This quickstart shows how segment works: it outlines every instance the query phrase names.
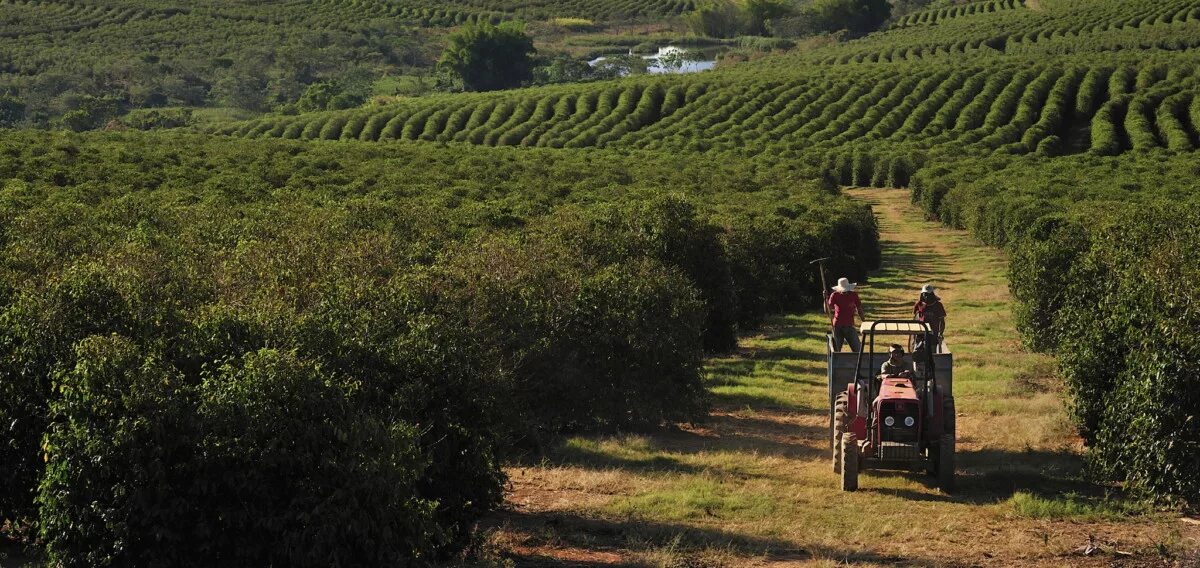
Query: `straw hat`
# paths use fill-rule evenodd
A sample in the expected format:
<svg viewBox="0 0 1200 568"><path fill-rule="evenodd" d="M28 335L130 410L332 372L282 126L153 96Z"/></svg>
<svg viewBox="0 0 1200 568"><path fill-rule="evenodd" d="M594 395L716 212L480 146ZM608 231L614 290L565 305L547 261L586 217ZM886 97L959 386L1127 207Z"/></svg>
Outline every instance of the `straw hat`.
<svg viewBox="0 0 1200 568"><path fill-rule="evenodd" d="M930 284L925 284L921 289L921 293L934 293L936 289L935 287Z"/></svg>
<svg viewBox="0 0 1200 568"><path fill-rule="evenodd" d="M832 287L833 290L839 292L850 292L854 290L856 286L856 284L849 281L848 278L843 277L838 280L838 284Z"/></svg>

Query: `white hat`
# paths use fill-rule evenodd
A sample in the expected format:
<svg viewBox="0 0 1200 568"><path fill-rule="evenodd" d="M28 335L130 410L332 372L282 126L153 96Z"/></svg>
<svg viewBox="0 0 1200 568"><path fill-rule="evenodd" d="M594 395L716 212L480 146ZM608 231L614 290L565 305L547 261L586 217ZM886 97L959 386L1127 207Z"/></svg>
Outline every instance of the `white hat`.
<svg viewBox="0 0 1200 568"><path fill-rule="evenodd" d="M838 284L831 289L840 292L849 292L854 290L857 284L849 282L848 278L843 277L839 279Z"/></svg>
<svg viewBox="0 0 1200 568"><path fill-rule="evenodd" d="M935 287L930 284L925 284L921 289L921 293L932 293L935 291Z"/></svg>

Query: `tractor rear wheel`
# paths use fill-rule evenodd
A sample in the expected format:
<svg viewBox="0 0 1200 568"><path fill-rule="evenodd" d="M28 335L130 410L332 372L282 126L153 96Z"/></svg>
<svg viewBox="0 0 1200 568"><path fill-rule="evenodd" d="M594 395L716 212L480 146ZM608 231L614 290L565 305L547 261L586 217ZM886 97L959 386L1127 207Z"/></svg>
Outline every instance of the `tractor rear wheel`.
<svg viewBox="0 0 1200 568"><path fill-rule="evenodd" d="M943 403L943 410L942 414L943 424L943 435L956 436L956 417L953 397L945 397ZM926 472L931 476L938 477L941 451L941 442L940 438L930 445L928 451L928 460L926 466Z"/></svg>
<svg viewBox="0 0 1200 568"><path fill-rule="evenodd" d="M855 491L858 487L858 478L859 460L856 436L853 432L846 432L842 434L840 441L841 467L840 483L842 491Z"/></svg>
<svg viewBox="0 0 1200 568"><path fill-rule="evenodd" d="M938 487L944 492L949 493L954 491L955 485L955 440L953 434L944 434L939 441L939 449L937 459L937 473Z"/></svg>
<svg viewBox="0 0 1200 568"><path fill-rule="evenodd" d="M952 396L944 397L943 404L943 432L948 433L952 435L956 433L956 419L954 398Z"/></svg>
<svg viewBox="0 0 1200 568"><path fill-rule="evenodd" d="M948 493L954 491L955 479L956 415L953 397L945 397L943 407L943 434L939 440L936 461L938 485L941 490Z"/></svg>
<svg viewBox="0 0 1200 568"><path fill-rule="evenodd" d="M834 406L833 415L833 469L835 473L841 473L841 461L842 457L841 438L843 433L849 430L848 399L848 394L844 392L837 395Z"/></svg>

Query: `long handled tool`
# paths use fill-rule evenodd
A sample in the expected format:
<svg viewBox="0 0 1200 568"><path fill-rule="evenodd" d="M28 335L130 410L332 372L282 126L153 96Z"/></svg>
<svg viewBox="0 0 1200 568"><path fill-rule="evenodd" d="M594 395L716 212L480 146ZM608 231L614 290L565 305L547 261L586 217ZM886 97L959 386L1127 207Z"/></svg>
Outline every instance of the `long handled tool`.
<svg viewBox="0 0 1200 568"><path fill-rule="evenodd" d="M821 280L823 302L822 303L823 309L826 315L829 315L828 300L829 289L826 282L825 271L825 262L831 258L829 256L811 261L810 264L819 263L819 267Z"/></svg>

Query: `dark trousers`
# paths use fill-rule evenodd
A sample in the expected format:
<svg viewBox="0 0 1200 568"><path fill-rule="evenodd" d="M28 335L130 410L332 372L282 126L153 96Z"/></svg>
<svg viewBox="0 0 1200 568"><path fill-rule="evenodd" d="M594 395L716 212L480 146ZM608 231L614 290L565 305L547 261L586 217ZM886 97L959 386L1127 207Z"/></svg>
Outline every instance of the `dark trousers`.
<svg viewBox="0 0 1200 568"><path fill-rule="evenodd" d="M834 350L840 352L844 343L848 343L852 352L861 352L862 347L857 333L857 329L853 326L839 326L833 328L833 335Z"/></svg>

